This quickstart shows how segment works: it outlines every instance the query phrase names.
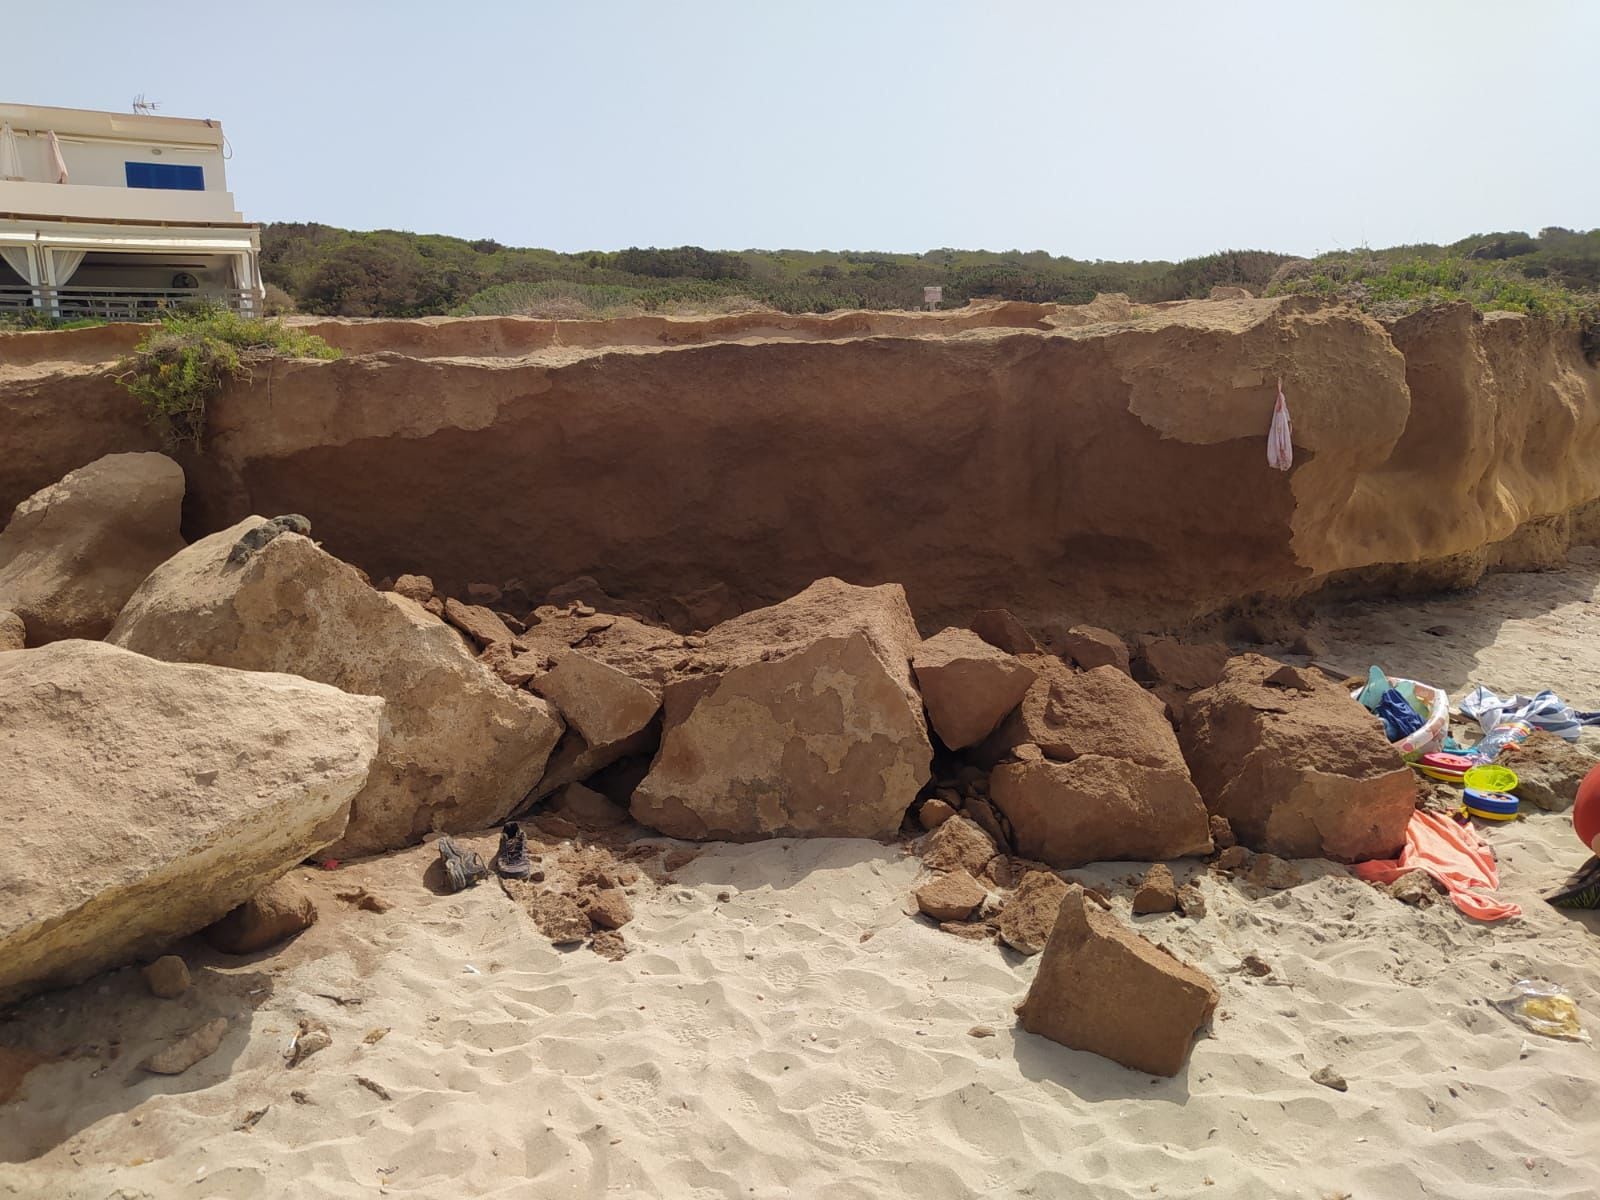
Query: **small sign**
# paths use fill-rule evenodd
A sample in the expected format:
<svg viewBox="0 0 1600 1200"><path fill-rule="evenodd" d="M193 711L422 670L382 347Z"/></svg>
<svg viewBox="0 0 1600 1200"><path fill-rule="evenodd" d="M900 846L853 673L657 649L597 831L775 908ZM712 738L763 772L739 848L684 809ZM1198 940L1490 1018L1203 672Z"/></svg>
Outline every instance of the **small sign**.
<svg viewBox="0 0 1600 1200"><path fill-rule="evenodd" d="M934 308L942 302L942 286L924 286L924 303L930 310Z"/></svg>

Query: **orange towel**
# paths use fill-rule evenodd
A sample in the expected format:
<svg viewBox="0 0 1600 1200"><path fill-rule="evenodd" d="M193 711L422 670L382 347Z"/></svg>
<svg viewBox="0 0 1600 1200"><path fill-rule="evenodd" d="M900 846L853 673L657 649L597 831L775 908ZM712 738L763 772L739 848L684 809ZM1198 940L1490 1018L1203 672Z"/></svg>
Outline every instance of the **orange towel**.
<svg viewBox="0 0 1600 1200"><path fill-rule="evenodd" d="M1476 888L1491 892L1498 887L1498 870L1490 847L1470 828L1433 813L1420 810L1413 813L1408 825L1406 843L1398 860L1374 860L1353 865L1356 876L1369 881L1390 882L1411 870L1422 869L1446 888L1456 906L1467 915L1487 922L1521 915L1520 907L1474 892Z"/></svg>

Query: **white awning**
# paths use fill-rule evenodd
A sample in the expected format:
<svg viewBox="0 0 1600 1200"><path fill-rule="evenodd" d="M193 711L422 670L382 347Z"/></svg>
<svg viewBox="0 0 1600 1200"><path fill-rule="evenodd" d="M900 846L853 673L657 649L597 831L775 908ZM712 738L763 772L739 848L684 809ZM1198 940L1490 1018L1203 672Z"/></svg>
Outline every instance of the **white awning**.
<svg viewBox="0 0 1600 1200"><path fill-rule="evenodd" d="M231 253L252 252L254 247L250 239L233 236L204 237L191 235L179 236L141 235L53 234L39 233L38 243L44 246L115 252L153 252L174 251L212 253Z"/></svg>

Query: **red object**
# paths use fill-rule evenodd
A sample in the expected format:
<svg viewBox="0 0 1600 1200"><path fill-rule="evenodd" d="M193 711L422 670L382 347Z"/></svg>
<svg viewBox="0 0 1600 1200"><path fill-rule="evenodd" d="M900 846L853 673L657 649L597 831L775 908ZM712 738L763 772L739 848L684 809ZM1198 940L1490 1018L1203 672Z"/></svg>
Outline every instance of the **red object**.
<svg viewBox="0 0 1600 1200"><path fill-rule="evenodd" d="M337 869L339 865L339 860L330 858L322 861L321 868L329 871Z"/></svg>
<svg viewBox="0 0 1600 1200"><path fill-rule="evenodd" d="M1466 756L1443 752L1434 752L1423 755L1420 761L1423 765L1441 770L1455 772L1463 772L1479 764L1477 760Z"/></svg>
<svg viewBox="0 0 1600 1200"><path fill-rule="evenodd" d="M1421 809L1412 813L1407 829L1406 842L1399 859L1354 863L1353 870L1360 879L1389 883L1413 869L1422 869L1444 886L1458 909L1467 915L1487 922L1522 915L1519 906L1497 900L1492 893L1498 886L1498 872L1492 850L1470 826L1458 826L1447 819Z"/></svg>
<svg viewBox="0 0 1600 1200"><path fill-rule="evenodd" d="M1573 824L1579 838L1595 855L1600 855L1600 765L1596 765L1585 777L1578 790L1573 810Z"/></svg>

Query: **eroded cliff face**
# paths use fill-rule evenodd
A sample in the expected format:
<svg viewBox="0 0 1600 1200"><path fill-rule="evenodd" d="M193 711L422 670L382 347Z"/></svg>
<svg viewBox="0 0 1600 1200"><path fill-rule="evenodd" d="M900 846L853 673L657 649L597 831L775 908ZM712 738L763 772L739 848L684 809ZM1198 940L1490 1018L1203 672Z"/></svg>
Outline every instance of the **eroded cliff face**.
<svg viewBox="0 0 1600 1200"><path fill-rule="evenodd" d="M1600 372L1583 362L1574 334L1523 318L1440 308L1383 327L1356 310L1298 299L1205 301L1137 308L1107 296L1086 307L1002 304L944 313L561 322L497 319L311 323L347 358L266 365L211 406L208 453L188 460L191 537L254 513L304 512L329 550L380 577L420 569L458 595L469 582L522 578L537 591L586 574L623 599L656 601L724 583L744 608L777 601L830 574L863 584L903 582L920 622L931 628L1001 604L1032 620L1070 616L1124 629L1185 622L1246 600L1299 596L1330 583L1349 589L1470 582L1487 567L1544 562L1585 531L1600 492ZM1 507L102 453L151 445L135 405L110 379L110 349L128 334L90 331L0 340L0 417L8 450L0 470ZM1295 468L1286 474L1267 467L1264 440L1280 376L1294 417Z"/></svg>

